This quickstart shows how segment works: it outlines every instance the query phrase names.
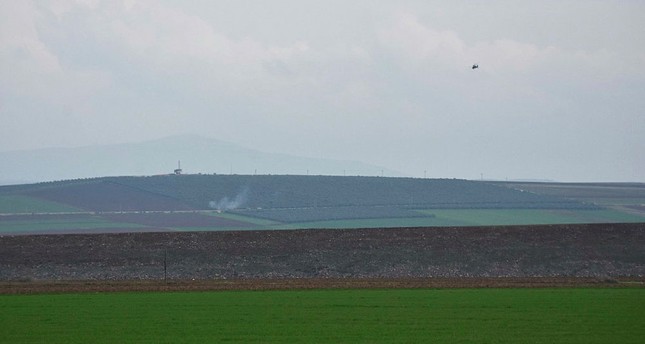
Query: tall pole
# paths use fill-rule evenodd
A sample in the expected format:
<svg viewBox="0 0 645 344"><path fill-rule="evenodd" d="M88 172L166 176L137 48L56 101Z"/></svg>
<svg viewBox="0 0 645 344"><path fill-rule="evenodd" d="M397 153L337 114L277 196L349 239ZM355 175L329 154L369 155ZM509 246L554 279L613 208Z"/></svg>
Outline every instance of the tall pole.
<svg viewBox="0 0 645 344"><path fill-rule="evenodd" d="M167 249L165 249L164 252L164 282L167 282Z"/></svg>

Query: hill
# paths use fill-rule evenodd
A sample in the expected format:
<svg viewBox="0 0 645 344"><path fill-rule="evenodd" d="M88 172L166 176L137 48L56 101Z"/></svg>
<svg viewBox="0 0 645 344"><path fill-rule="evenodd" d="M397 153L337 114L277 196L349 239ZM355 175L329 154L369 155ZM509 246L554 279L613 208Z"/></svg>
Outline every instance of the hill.
<svg viewBox="0 0 645 344"><path fill-rule="evenodd" d="M167 175L143 177L108 177L0 187L0 196L23 196L65 205L92 212L125 211L234 210L242 211L305 208L368 207L393 207L409 209L511 208L520 209L544 208L553 209L595 209L595 206L558 197L530 193L480 182L450 179L430 179L362 177L265 175Z"/></svg>
<svg viewBox="0 0 645 344"><path fill-rule="evenodd" d="M18 234L45 233L149 231L320 228L502 225L568 223L645 222L645 216L609 208L605 205L567 198L562 195L549 195L486 182L449 179L428 179L372 177L260 175L197 175L165 175L142 177L108 177L0 187L0 232Z"/></svg>

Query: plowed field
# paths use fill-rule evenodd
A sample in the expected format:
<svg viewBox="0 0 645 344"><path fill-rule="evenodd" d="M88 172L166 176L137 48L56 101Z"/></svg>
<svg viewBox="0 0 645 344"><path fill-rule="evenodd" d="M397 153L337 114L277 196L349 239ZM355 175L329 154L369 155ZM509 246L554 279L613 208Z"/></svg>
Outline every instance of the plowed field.
<svg viewBox="0 0 645 344"><path fill-rule="evenodd" d="M52 291L69 288L110 289L236 289L357 287L474 286L513 286L591 284L617 284L620 280L642 281L645 274L645 224L595 224L583 225L485 227L324 230L134 233L9 236L0 237L0 281L4 281L3 291L53 288Z"/></svg>

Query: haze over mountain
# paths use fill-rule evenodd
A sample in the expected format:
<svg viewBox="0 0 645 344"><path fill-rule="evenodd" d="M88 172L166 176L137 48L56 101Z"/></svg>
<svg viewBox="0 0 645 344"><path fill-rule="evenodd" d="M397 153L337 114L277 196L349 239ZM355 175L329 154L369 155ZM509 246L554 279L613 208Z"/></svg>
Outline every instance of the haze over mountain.
<svg viewBox="0 0 645 344"><path fill-rule="evenodd" d="M265 152L247 148L228 142L192 135L183 135L136 143L129 143L110 145L0 152L0 161L4 162L0 177L0 185L92 177L130 175L155 175L172 173L180 159L183 173L226 174L263 174L370 175L401 176L400 172L378 166L355 161L334 160Z"/></svg>
<svg viewBox="0 0 645 344"><path fill-rule="evenodd" d="M121 144L192 133L270 152L362 162L395 169L413 177L503 180L554 180L562 182L645 182L645 43L645 1L613 0L600 1L456 0L313 1L97 0L0 0L0 151L9 151ZM113 174L173 171L179 158L187 171L210 170L235 173L272 172L340 174L354 168L344 163L327 170L306 164L269 166L260 160L250 166L222 160L206 166L190 157L160 156L160 152L127 163L119 148L114 160L89 161L90 166L63 166L79 175L103 171ZM4 160L0 179L27 179L37 164L26 164L17 176L2 175L16 168L17 161ZM52 161L55 150L37 153ZM60 170L52 164L51 174ZM68 177L66 172L51 177Z"/></svg>

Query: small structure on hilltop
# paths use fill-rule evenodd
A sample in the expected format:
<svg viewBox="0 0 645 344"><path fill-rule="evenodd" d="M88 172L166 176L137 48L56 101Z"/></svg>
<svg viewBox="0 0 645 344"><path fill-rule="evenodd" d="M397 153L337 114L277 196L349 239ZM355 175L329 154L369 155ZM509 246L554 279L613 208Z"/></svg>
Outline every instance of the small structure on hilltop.
<svg viewBox="0 0 645 344"><path fill-rule="evenodd" d="M176 175L180 175L182 172L181 166L180 165L180 161L178 161L178 168L174 170L174 174Z"/></svg>

